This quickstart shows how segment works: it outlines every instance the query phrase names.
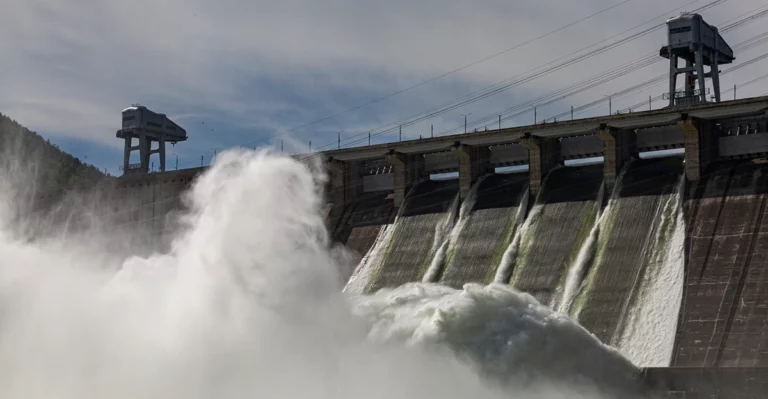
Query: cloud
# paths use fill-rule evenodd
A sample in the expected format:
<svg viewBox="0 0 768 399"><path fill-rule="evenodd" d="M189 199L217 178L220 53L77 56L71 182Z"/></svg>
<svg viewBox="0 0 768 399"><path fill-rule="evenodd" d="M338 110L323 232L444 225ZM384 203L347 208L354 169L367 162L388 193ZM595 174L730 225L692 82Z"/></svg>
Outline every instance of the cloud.
<svg viewBox="0 0 768 399"><path fill-rule="evenodd" d="M352 107L425 80L518 44L619 2L607 0L514 2L495 0L468 2L456 0L389 1L313 0L256 1L151 0L117 1L6 0L0 20L0 52L3 56L3 72L0 76L0 110L55 140L63 135L116 147L123 145L113 135L119 125L119 110L136 101L178 119L189 130L191 139L178 147L192 159L215 148L247 143L266 144L297 126ZM333 143L339 130L351 136L381 126L524 72L652 18L689 3L688 10L708 3L703 0L634 0L590 20L446 78L354 112L290 133L297 142ZM661 30L614 50L458 110L404 129L405 138L427 133L431 123L441 132L461 124L459 113L472 112L474 117L490 114L658 50L666 39ZM572 104L580 105L667 70L662 62L541 111L544 116L558 113ZM764 5L761 0L731 0L704 13L706 19L717 24ZM760 33L760 23L754 23L725 36L732 44ZM745 73L724 78L724 86L754 78L760 67ZM617 103L624 106L665 89L658 87ZM768 87L765 82L746 88L742 93L762 94ZM513 123L531 123L527 116Z"/></svg>

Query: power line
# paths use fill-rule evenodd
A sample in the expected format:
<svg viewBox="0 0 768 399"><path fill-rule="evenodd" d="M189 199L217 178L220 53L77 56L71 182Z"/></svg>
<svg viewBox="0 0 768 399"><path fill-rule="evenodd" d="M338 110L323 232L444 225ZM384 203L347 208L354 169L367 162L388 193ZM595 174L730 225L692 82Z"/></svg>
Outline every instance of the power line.
<svg viewBox="0 0 768 399"><path fill-rule="evenodd" d="M728 25L720 31L724 31L730 28L738 27L751 21L751 20L758 19L768 14L768 10L766 10L760 13L759 13L738 21L730 25ZM724 0L720 1L716 1L712 3L710 3L696 10L693 11L695 12L701 11L704 9L712 7L719 4ZM366 132L365 135L366 133L369 137L372 136L377 136L389 132L387 131L383 131L372 135L371 134ZM346 147L350 145L348 144L353 144L358 142L361 140L357 140L350 143L343 145ZM417 122L421 120L419 120L408 123L403 124L407 126L409 125ZM328 147L328 145L324 145L316 149L319 149L317 150ZM360 135L354 135L347 139L350 139L356 137ZM477 121L473 121L473 126L477 125ZM566 28L569 26L565 26L561 28L558 29L561 30ZM665 25L661 24L655 28L662 27ZM584 88L579 91L582 92L588 89ZM618 4L613 6L611 7L617 7L622 4ZM340 139L337 146L341 147ZM596 14L594 14L590 16L585 18L586 19L587 19L595 15ZM641 86L644 84L646 84L649 82L644 82L643 84L638 85ZM636 28L636 27L625 31L626 32ZM593 47L598 44L603 42L600 42L590 47ZM757 40L760 38L754 38L751 40ZM555 101L549 101L547 104L554 102ZM764 37L761 39L768 39L768 37ZM575 22L571 24L575 24L579 22L580 21ZM639 32L639 34L643 34L645 32ZM761 44L765 40L760 40ZM745 13L747 14L742 14L742 16L748 14L750 13ZM762 8L766 8L766 6L762 6L764 7L759 7ZM611 37L615 37L621 34L620 32L620 34ZM510 49L507 50L511 51L514 47ZM550 34L555 32L555 31L548 33ZM608 10L607 9L602 11L604 12ZM469 64L467 67L471 66L471 64ZM566 96L561 97L565 99ZM446 111L445 111L439 113L447 112L447 109ZM637 25L642 27L642 23L641 25ZM496 116L498 115L494 115L494 119ZM609 40L610 38L603 41ZM524 43L519 46L526 44ZM433 116L435 115L429 115L431 116L429 117ZM510 118L506 118L505 120L506 120ZM536 39L531 39L534 40L538 40ZM598 14L600 13L595 13ZM478 61L481 62L483 61ZM454 102L456 101L455 99Z"/></svg>
<svg viewBox="0 0 768 399"><path fill-rule="evenodd" d="M406 122L400 121L380 127L381 131L372 135L374 137L393 131L400 125L408 126L461 107L470 103L486 98L504 91L512 87L531 81L607 51L666 26L665 22L646 29L573 58L567 58L599 45L648 23L695 2L699 0L695 0L687 4L674 9L617 34L564 56L531 70L532 74L515 76L481 90L469 94L419 114L412 115L404 119ZM698 12L723 3L728 0L716 0L693 11ZM344 147L361 142L359 139L346 143ZM318 147L318 150L325 148L333 144L329 144ZM551 65L564 59L568 60L553 66ZM349 137L356 138L360 134Z"/></svg>
<svg viewBox="0 0 768 399"><path fill-rule="evenodd" d="M296 131L336 117L365 107L382 101L419 87L464 70L512 51L554 34L607 12L622 5L623 5L635 0L624 0L619 3L610 6L599 11L543 34L525 41L516 45L483 58L439 75L416 84L375 99L348 109L317 119L284 132L278 133L270 137L271 138L287 133Z"/></svg>
<svg viewBox="0 0 768 399"><path fill-rule="evenodd" d="M768 15L768 9L763 11L755 14L751 16L738 21L731 24L723 27L721 30L727 30L753 21L757 19L759 19L767 15Z"/></svg>
<svg viewBox="0 0 768 399"><path fill-rule="evenodd" d="M658 61L647 62L649 57L656 57L655 53L614 69L608 72L604 72L589 79L568 87L571 88L577 87L585 83L589 83L589 85L567 94L544 103L536 103L537 100L530 101L511 108L512 109L525 109L523 111L505 118L502 121L526 114L530 112L530 107L535 103L540 107L581 92L621 76L627 72L627 68L638 67L642 67L653 64ZM667 75L663 74L612 94L614 98L633 93L649 85L666 81ZM768 33L764 33L733 46L736 50L744 50L766 42L766 40L762 40ZM727 70L724 74L737 70L768 57L767 54L745 62ZM606 101L605 97L601 99L574 109L574 111L581 111L593 107ZM438 137L457 132L460 128L454 128L438 135ZM568 111L549 119L562 118L572 111ZM497 112L487 117L480 120L482 121L492 118L496 118L499 113ZM545 98L562 93L563 89L542 97ZM742 24L730 26L727 30L731 30L742 26ZM605 76L605 78L600 81L595 82L595 78ZM473 126L477 125L477 120L471 125ZM644 102L637 106L645 104ZM501 113L506 113L508 110Z"/></svg>
<svg viewBox="0 0 768 399"><path fill-rule="evenodd" d="M539 98L505 110L501 114L523 109L525 110L502 119L504 121L523 115L531 111L527 109L534 104L538 107L546 106L560 100L580 93L604 83L622 76L627 73L661 61L655 52L616 69L599 74L590 80L584 81ZM611 95L614 97L631 93L650 85L663 82L667 75L663 74L654 78ZM765 43L768 38L768 33L764 33L736 45L733 49L744 50ZM743 26L742 20L751 22L757 19L765 17L768 13L761 12L741 20L724 28L722 32L730 31ZM472 126L495 119L500 112L495 113L475 121ZM584 84L588 85L564 95L542 103L540 101L555 97L565 91L574 89ZM545 120L567 117L572 111L567 111ZM601 99L582 107L590 108L605 101L602 97ZM444 135L456 132L460 128L455 128L439 135ZM620 69L629 67L630 69Z"/></svg>
<svg viewBox="0 0 768 399"><path fill-rule="evenodd" d="M526 82L573 64L613 48L665 26L665 22L615 42L574 58L556 66L524 78L517 82L499 87L493 87L511 81L508 79L486 89L467 95L442 105L448 105L444 108L434 107L422 115L416 114L414 119L401 124L404 126L408 126L426 119L452 110L467 104L498 93L514 85ZM616 35L551 62L533 70L535 71L567 57L596 46L624 33L631 31L659 17L652 19ZM722 4L725 0L717 0L692 11L697 12ZM373 134L366 133L362 134L371 137L379 136L393 130L393 127ZM344 144L345 148L362 140L355 140ZM326 148L332 143L315 148L319 150ZM755 19L762 16L758 14L747 19ZM686 6L685 5L664 14L665 15ZM350 137L345 140L356 138L359 134ZM737 26L746 22L739 21ZM397 124L394 128L395 130L401 125ZM340 142L333 143L341 147ZM581 92L587 89L582 87ZM381 129L390 125L384 125Z"/></svg>
<svg viewBox="0 0 768 399"><path fill-rule="evenodd" d="M648 34L666 25L662 23L584 54L529 76L518 75L451 101L391 123L383 125L370 131L385 129L376 133L372 133L371 138L387 133L396 131L400 125L408 126L455 109L468 104L502 92L514 86L530 81L591 57ZM599 45L640 27L646 24L699 1L693 0L685 4L607 38L533 69L528 72L533 72L551 65L557 62ZM343 141L353 140L344 144L343 148L366 140L358 138L369 133L365 132L348 137ZM726 2L728 0L715 0L693 11L699 12ZM318 151L327 148L336 143L336 142L315 147Z"/></svg>
<svg viewBox="0 0 768 399"><path fill-rule="evenodd" d="M721 72L721 76L730 73L747 66L768 58L768 53L766 53ZM594 107L604 102L604 99L600 99L576 108L576 112L580 112ZM639 89L645 88L639 85L635 85L631 91L627 88L622 94L618 94L614 96L621 96L635 92ZM625 112L631 109L645 105L647 101L644 101L623 109L619 112ZM663 75L661 81L658 81L651 85L659 84L665 81L666 75ZM652 98L654 102L664 97L660 95ZM726 93L733 89L725 90ZM561 113L554 117L560 117ZM658 80L657 78L651 80Z"/></svg>
<svg viewBox="0 0 768 399"><path fill-rule="evenodd" d="M756 14L732 24L725 27L722 31L725 31L742 25L753 20L758 19L768 14L768 9L766 11ZM644 82L618 93L617 95L629 94L631 92L635 91L635 90L655 81L655 78L650 81ZM765 42L768 37L768 33L759 36L748 40L747 42L754 42L751 44L761 44ZM740 68L745 66L751 63L759 61L759 59L749 61L743 65L737 66ZM735 67L728 70L729 72L738 68ZM702 7L702 8L714 5L711 2L709 5ZM379 132L374 135L379 135L385 132ZM473 127L476 123L478 122L473 122ZM585 90L587 89L581 89L580 92ZM643 60L641 58L638 62ZM494 118L497 116L494 114ZM345 143L345 148L347 145ZM550 101L549 103L554 102ZM326 147L322 146L321 148Z"/></svg>
<svg viewBox="0 0 768 399"><path fill-rule="evenodd" d="M627 74L658 62L655 54L648 57L644 57L632 62L605 72L600 73L588 79L550 93L540 97L511 107L479 119L473 122L473 126L487 122L495 121L498 116L507 114L511 112L522 111L510 116L505 117L500 121L505 121L530 112L530 106L542 107L583 92L598 86L609 81L625 76ZM445 135L459 130L455 127L439 135Z"/></svg>
<svg viewBox="0 0 768 399"><path fill-rule="evenodd" d="M758 37L768 36L768 32L757 36L742 43L744 45L740 50L746 50L753 47L761 45L766 43L766 40L761 40L757 41L753 40ZM746 64L742 63L728 70L723 72L724 75L727 72L731 72L735 69L739 69L743 67L751 64L758 61L753 59ZM644 100L643 102L635 104L619 111L624 112L642 106L647 103ZM656 95L658 96L652 97L651 101L656 101L662 98L664 95ZM733 89L732 88L723 92L726 93L731 92ZM764 59L763 56L759 56L760 60ZM659 83L652 85L653 87ZM738 44L735 48L739 47ZM737 85L740 87L741 85Z"/></svg>

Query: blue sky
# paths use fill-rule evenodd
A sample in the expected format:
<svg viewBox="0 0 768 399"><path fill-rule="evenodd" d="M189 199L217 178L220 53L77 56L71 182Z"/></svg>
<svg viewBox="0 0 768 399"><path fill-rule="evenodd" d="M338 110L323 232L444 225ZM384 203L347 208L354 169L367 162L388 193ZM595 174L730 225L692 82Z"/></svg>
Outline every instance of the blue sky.
<svg viewBox="0 0 768 399"><path fill-rule="evenodd" d="M188 130L190 140L169 149L169 154L178 154L180 168L199 166L201 155L207 164L215 151L238 145L279 147L281 140L288 152L305 152L311 139L314 149L326 145L335 146L338 131L345 140L520 74L651 19L702 6L712 0L632 0L594 18L480 64L380 102L301 129L294 128L416 84L485 57L572 22L624 0L535 1L485 0L392 0L388 1L310 0L255 1L239 0L136 0L132 1L78 0L7 0L0 15L0 110L83 160L117 175L122 156L121 141L115 138L122 108L137 102L168 115ZM463 114L471 113L469 122L558 89L657 50L665 43L664 31L658 31L613 50L496 95L405 128L402 135L407 139L429 134L431 124L437 134L463 125ZM540 119L613 93L668 70L663 61L537 111ZM718 24L766 5L763 0L729 0L703 13L708 22ZM726 88L766 73L767 60L723 78ZM726 34L732 45L764 32L765 19ZM614 101L615 110L664 91L664 84ZM738 90L739 97L768 94L768 80ZM767 52L766 45L736 55L741 62ZM533 114L506 121L505 127L531 123ZM397 140L397 131L375 137L374 142ZM607 104L578 116L608 112ZM169 155L169 167L173 169L176 155Z"/></svg>

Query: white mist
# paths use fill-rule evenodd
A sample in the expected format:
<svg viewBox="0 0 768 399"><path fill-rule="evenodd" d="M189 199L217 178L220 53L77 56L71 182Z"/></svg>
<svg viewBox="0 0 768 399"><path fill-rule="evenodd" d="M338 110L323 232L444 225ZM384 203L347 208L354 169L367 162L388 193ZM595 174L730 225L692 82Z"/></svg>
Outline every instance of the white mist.
<svg viewBox="0 0 768 399"><path fill-rule="evenodd" d="M598 383L608 390L631 386L633 366L564 316L549 311L530 297L503 286L469 286L459 291L431 284L413 284L368 296L344 297L338 282L337 270L320 210L322 205L315 177L305 165L259 152L229 152L218 155L214 166L199 178L189 194L186 222L168 253L121 259L72 239L27 241L16 238L9 218L0 217L0 396L5 399L244 398L422 399L428 397L445 399L598 397ZM13 209L8 199L1 200L6 209Z"/></svg>

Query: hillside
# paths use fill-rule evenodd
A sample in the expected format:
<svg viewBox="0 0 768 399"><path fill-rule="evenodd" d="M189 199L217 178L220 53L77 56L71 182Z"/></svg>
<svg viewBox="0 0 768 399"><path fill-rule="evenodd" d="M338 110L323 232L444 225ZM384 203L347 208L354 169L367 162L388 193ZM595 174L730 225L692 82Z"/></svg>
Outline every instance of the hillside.
<svg viewBox="0 0 768 399"><path fill-rule="evenodd" d="M107 177L105 174L92 165L83 163L77 158L61 150L54 144L10 118L0 113L0 172L28 173L38 188L45 189L61 188L75 184L98 180Z"/></svg>

